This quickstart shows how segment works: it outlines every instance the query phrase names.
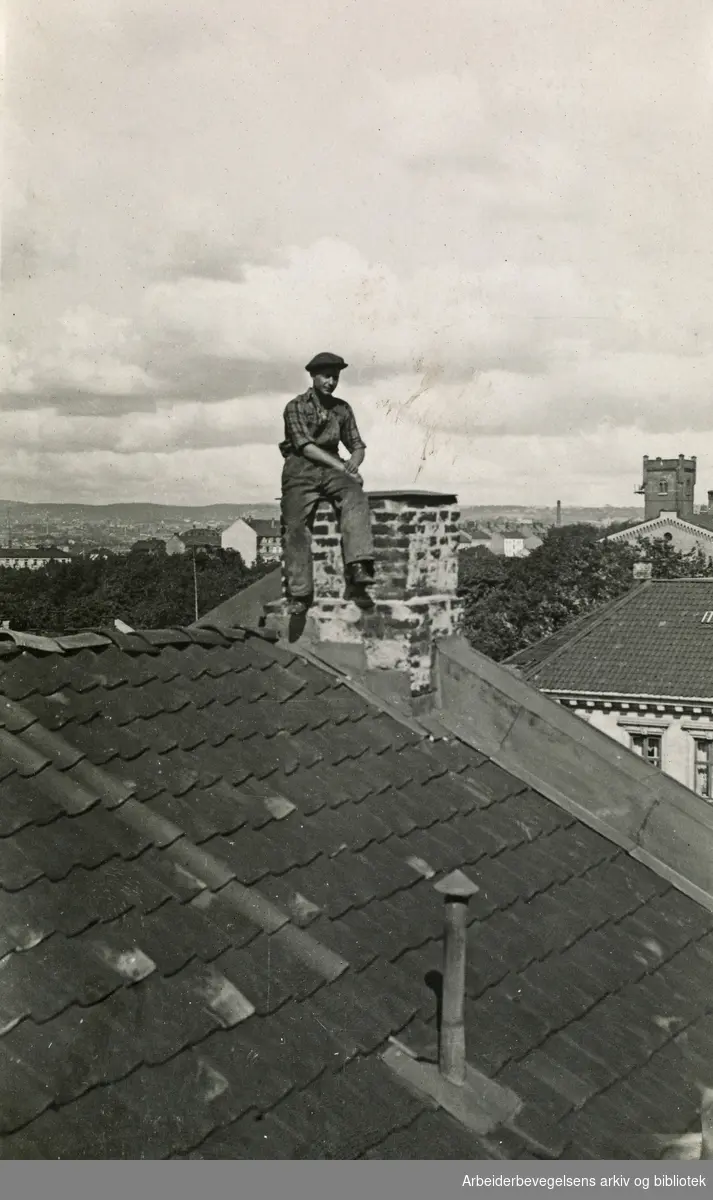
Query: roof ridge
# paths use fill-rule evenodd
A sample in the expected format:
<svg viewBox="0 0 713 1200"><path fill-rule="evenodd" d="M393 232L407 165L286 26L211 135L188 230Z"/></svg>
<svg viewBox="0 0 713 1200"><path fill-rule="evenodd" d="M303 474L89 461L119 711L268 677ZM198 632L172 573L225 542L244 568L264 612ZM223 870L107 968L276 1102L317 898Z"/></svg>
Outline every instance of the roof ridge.
<svg viewBox="0 0 713 1200"><path fill-rule="evenodd" d="M202 646L227 646L233 641L244 640L246 636L256 637L265 642L274 643L277 638L272 632L248 625L230 626L207 622L199 625L176 626L134 629L128 634L108 626L92 627L67 635L41 635L5 628L0 631L0 658L7 658L26 651L41 655L70 655L84 649L94 649L100 652L111 645L125 653L155 655L165 646L185 646L191 644Z"/></svg>

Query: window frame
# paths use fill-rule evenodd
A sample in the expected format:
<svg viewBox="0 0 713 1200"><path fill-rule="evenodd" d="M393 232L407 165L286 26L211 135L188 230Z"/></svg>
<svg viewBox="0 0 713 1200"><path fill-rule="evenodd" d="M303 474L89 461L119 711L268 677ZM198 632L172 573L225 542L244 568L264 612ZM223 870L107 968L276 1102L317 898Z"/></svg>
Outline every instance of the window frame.
<svg viewBox="0 0 713 1200"><path fill-rule="evenodd" d="M663 770L663 730L630 729L628 730L629 740L629 748L644 760L659 770ZM646 743L652 742L657 744L657 751L655 759L648 753ZM638 739L642 744L640 751L635 744Z"/></svg>
<svg viewBox="0 0 713 1200"><path fill-rule="evenodd" d="M692 790L708 803L713 803L713 734L705 730L691 731L693 746L693 769ZM706 786L707 790L700 790L698 785L700 760L698 750L705 746L705 770L707 774Z"/></svg>

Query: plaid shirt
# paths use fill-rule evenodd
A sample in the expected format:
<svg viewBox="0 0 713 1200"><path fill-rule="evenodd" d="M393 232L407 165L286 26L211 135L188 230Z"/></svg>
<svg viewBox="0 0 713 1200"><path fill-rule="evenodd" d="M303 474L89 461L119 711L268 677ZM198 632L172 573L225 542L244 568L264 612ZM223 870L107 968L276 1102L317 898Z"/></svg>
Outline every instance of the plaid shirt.
<svg viewBox="0 0 713 1200"><path fill-rule="evenodd" d="M360 436L352 409L344 400L334 398L329 407L323 406L312 388L289 402L284 411L285 440L280 443L280 450L284 458L301 453L306 445L313 444L336 455L340 441L351 454L358 449L365 449L365 444Z"/></svg>

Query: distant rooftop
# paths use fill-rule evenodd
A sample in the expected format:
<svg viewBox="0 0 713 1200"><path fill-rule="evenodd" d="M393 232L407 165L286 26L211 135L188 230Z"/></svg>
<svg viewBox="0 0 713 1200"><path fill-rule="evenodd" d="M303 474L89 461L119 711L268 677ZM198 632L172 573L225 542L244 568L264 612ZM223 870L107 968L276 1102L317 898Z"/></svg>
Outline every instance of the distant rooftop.
<svg viewBox="0 0 713 1200"><path fill-rule="evenodd" d="M713 578L647 581L635 587L625 596L573 622L545 640L514 655L508 661L532 684L545 691L685 698L713 698Z"/></svg>
<svg viewBox="0 0 713 1200"><path fill-rule="evenodd" d="M271 520L267 519L249 518L247 522L257 535L258 537L271 538L280 537L281 529L279 520L275 519Z"/></svg>

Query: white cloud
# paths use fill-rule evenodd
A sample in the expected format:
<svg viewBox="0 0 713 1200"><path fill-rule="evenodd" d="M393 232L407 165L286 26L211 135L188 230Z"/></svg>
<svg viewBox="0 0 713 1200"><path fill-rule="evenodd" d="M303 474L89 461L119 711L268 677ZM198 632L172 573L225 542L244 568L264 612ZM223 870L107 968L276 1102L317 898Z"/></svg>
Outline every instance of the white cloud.
<svg viewBox="0 0 713 1200"><path fill-rule="evenodd" d="M303 383L302 364L315 349L334 348L354 365L345 381L370 431L369 469L382 487L419 478L440 487L459 461L463 480L515 501L517 490L549 492L553 462L561 463L561 490L576 486L576 463L584 500L603 491L629 500L641 453L677 447L704 460L711 426L708 398L713 362L713 252L708 209L713 173L709 152L711 21L698 0L629 0L465 3L415 11L411 0L338 6L327 0L297 6L250 0L238 10L226 0L146 0L138 14L128 0L80 0L69 7L41 0L15 9L10 36L8 169L3 228L4 444L34 455L23 478L0 454L0 486L27 489L51 470L57 489L165 488L172 495L191 487L253 487L256 463L270 471L264 493L275 491L280 406ZM224 469L221 446L250 461L248 473ZM529 473L510 474L514 454L524 457Z"/></svg>

